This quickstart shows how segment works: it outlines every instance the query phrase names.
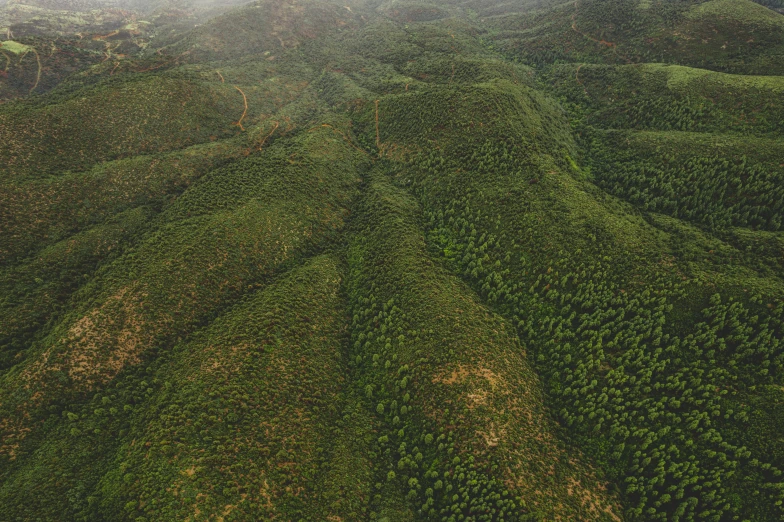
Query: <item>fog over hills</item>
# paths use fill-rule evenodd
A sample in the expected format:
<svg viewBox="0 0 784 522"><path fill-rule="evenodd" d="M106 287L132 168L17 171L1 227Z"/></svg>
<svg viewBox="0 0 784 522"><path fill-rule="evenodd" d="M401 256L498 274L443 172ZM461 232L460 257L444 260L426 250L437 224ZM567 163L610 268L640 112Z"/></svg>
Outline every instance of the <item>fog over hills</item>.
<svg viewBox="0 0 784 522"><path fill-rule="evenodd" d="M784 17L780 0L262 0L239 2L0 0L0 521L551 521L784 521L784 79Z"/></svg>
<svg viewBox="0 0 784 522"><path fill-rule="evenodd" d="M34 35L59 35L63 36L86 31L91 32L109 31L123 28L134 22L142 21L148 24L166 17L173 18L169 22L184 24L188 21L191 27L232 7L246 2L226 0L205 1L157 0L3 0L0 4L0 19L3 31L17 36Z"/></svg>

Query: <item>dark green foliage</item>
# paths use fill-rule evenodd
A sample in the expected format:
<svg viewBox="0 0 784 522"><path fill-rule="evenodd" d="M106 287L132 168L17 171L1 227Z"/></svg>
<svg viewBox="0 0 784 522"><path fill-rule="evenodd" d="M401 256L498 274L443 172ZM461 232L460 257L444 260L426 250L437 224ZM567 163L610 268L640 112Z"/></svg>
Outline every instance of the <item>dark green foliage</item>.
<svg viewBox="0 0 784 522"><path fill-rule="evenodd" d="M625 494L637 504L628 514L646 519L703 518L743 509L750 513L779 502L778 486L780 460L765 452L751 454L736 430L754 410L736 400L733 408L724 400L754 387L779 380L784 360L781 323L781 304L770 303L771 311L759 306L762 298L754 298L746 306L714 296L698 316L695 332L685 335L675 320L674 306L681 308L696 290L665 279L653 284L654 291L638 285L614 283L617 268L603 261L575 266L567 254L533 279L538 270L528 262L513 273L503 246L488 249L482 264L470 260L486 246L480 239L478 251L472 246L474 235L461 232L470 228L485 237L487 229L478 224L460 225L466 210L448 209L457 218L451 226L433 214L436 238L451 238L460 253L453 256L458 267L491 300L507 312L519 326L521 335L536 351L542 375L549 388L552 405L586 448L614 475L627 475ZM514 275L523 268L534 269L521 290ZM749 498L746 483L757 480L760 488ZM739 496L750 500L733 505L729 500ZM776 511L766 510L763 517L777 517ZM698 504L698 499L715 498L709 504ZM519 250L510 252L515 259L525 254Z"/></svg>
<svg viewBox="0 0 784 522"><path fill-rule="evenodd" d="M553 407L574 437L622 486L631 519L718 519L734 517L780 518L780 460L736 430L753 412L761 416L758 425L773 425L774 410L764 413L735 398L782 379L781 281L753 282L746 273L720 275L700 258L701 269L684 273L686 254L669 258L667 233L640 220L622 216L629 208L607 201L584 184L556 171L563 170L577 178L581 174L567 158L559 168L543 155L509 172L503 138L516 122L488 111L470 113L464 110L440 119L439 128L460 129L460 118L472 117L481 124L470 139L460 138L460 153L455 150L455 133L431 133L430 150L412 154L395 172L400 183L414 187L427 211L432 246L484 296L517 325L522 340L533 349ZM606 161L631 151L643 158L656 158L644 141L629 142L627 134L616 133L599 151L590 148L591 176L601 180L628 163ZM739 178L751 188L763 181L770 169L749 167L743 177L722 162L702 163L714 166L713 176L695 177L682 186L686 196L724 181L742 189L734 180ZM422 141L421 130L397 125L384 138L403 147ZM754 192L762 199L750 216L776 211L776 182ZM745 141L727 139L731 148L749 150L765 166L773 166L776 155ZM409 113L429 115L428 106L449 92L428 92L411 99ZM713 228L742 225L777 228L777 221L727 218ZM671 164L688 172L700 165L700 160L686 161L693 148L679 148ZM682 200L693 218L724 215L688 199ZM617 191L621 182L637 188L651 178L627 176L607 180L607 187ZM753 193L735 194L726 189L726 208L736 199L753 206ZM760 296L737 295L741 287L757 286ZM535 131L522 126L520 142L530 142ZM713 283L727 294L710 296Z"/></svg>
<svg viewBox="0 0 784 522"><path fill-rule="evenodd" d="M764 146L770 145L772 159L778 156L777 151L784 151L779 142L758 141L758 149L751 158L737 154L744 144L720 148L718 139L701 139L691 136L684 138L678 137L637 135L623 132L599 132L594 135L589 163L591 176L604 189L631 202L642 210L667 214L697 223L710 229L725 229L736 226L775 231L780 230L784 221L784 169L775 161L766 161ZM699 141L705 144L700 148Z"/></svg>
<svg viewBox="0 0 784 522"><path fill-rule="evenodd" d="M468 289L428 258L424 236L418 224L420 210L410 195L373 175L353 222L355 230L349 248L349 292L353 306L351 359L357 369L358 383L381 422L378 453L390 461L386 479L402 486L417 515L426 520L447 520L460 515L477 520L526 520L544 516L583 517L589 511L576 500L580 493L592 494L600 488L593 474L576 461L567 462L568 450L559 443L538 402L538 384L508 324L482 307ZM596 497L596 507L612 512L611 499ZM518 499L507 488L510 481L517 484ZM512 411L527 411L527 418L519 418Z"/></svg>
<svg viewBox="0 0 784 522"><path fill-rule="evenodd" d="M586 122L599 127L665 131L687 131L733 133L747 135L780 135L784 129L784 114L782 107L776 101L784 90L784 81L779 77L733 75L680 66L652 64L617 66L564 64L554 66L549 72L552 85L557 92L584 111Z"/></svg>
<svg viewBox="0 0 784 522"><path fill-rule="evenodd" d="M176 340L211 320L221 309L255 286L263 286L277 271L322 247L341 227L357 185L362 156L328 127L318 126L293 138L298 143L295 157L288 154L284 169L275 160L275 150L286 149L284 142L273 143L269 160L265 155L247 158L188 190L169 211L162 214L153 229L120 258L106 265L71 298L68 314L64 315L47 335L25 350L24 358L13 354L17 366L7 373L3 412L27 411L36 423L42 422L45 410L59 401L75 398L96 386L111 382L127 364L137 364L150 351L171 346ZM260 182L255 191L247 190L244 198L235 197L236 191L228 190L222 194L214 185L240 186L255 174ZM60 362L42 368L34 362L42 356ZM5 426L5 437L16 437L15 426ZM16 353L20 347L10 342L7 348ZM22 385L29 393L13 393ZM183 212L184 205L191 205L192 212ZM285 185L296 186L296 190L286 191Z"/></svg>
<svg viewBox="0 0 784 522"><path fill-rule="evenodd" d="M784 518L784 272L782 124L784 17L750 0L402 1L262 0L225 13L193 29L160 10L143 34L62 40L59 48L74 55L46 55L41 95L18 99L30 79L33 52L14 40L13 80L0 87L0 120L0 520L156 520L426 521L631 520L777 521ZM54 39L18 39L39 49Z"/></svg>

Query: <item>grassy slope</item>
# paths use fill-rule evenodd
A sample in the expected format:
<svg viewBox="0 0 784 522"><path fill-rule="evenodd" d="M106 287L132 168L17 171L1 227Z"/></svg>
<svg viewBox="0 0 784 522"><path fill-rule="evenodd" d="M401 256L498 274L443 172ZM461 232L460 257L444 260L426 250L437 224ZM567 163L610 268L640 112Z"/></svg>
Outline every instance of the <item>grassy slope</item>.
<svg viewBox="0 0 784 522"><path fill-rule="evenodd" d="M103 152L92 150L97 156L48 158L52 176L42 176L45 172L27 172L15 165L0 182L0 260L7 262L25 257L44 245L50 244L118 212L143 204L160 208L202 175L221 164L246 156L276 137L289 133L311 117L306 87L313 73L307 66L294 59L288 66L280 68L266 64L249 67L225 65L222 73L215 68L207 66L186 67L182 74L221 94L228 108L222 129L212 129L216 133L207 137L208 142L172 151L133 156L128 158L101 162ZM75 91L81 95L81 103L99 108L106 89L79 88L81 84L75 78L55 93L72 101ZM78 121L73 139L93 144L86 136L102 131L100 122L86 129ZM189 114L198 129L212 125L212 113L205 115L197 111ZM154 107L171 126L178 113L171 114L170 106ZM114 140L103 144L115 148L127 146L122 135L113 137L110 133L105 139ZM244 131L230 139L219 139L220 135L230 136L240 130L238 123L244 109L243 95L249 106L242 120ZM114 85L139 82L134 73L123 74ZM17 144L29 154L35 154L36 143ZM166 150L173 146L164 139L156 142L156 147ZM66 104L57 110L69 113L75 108ZM6 154L15 155L12 142L7 144ZM63 172L63 170L84 170L80 172ZM10 113L24 114L18 109ZM26 124L24 117L17 124ZM265 77L262 83L255 77ZM129 114L132 119L142 116Z"/></svg>
<svg viewBox="0 0 784 522"><path fill-rule="evenodd" d="M223 304L238 296L250 285L261 283L280 266L328 238L341 226L358 180L358 153L329 128L315 127L313 132L304 132L290 143L276 142L267 153L238 162L186 192L178 202L179 208L192 204L193 216L171 215L145 237L135 249L102 270L98 277L71 299L70 311L47 337L27 350L23 360L2 377L4 411L26 412L29 416L4 416L3 430L4 452L13 456L17 443L24 438L38 411L67 394L83 392L112 379L127 364L137 363L145 352L189 332ZM239 188L246 189L240 201L234 195ZM22 387L28 391L20 396L13 391Z"/></svg>
<svg viewBox="0 0 784 522"><path fill-rule="evenodd" d="M229 520L287 518L360 520L366 516L372 472L368 451L373 423L352 398L345 371L344 339L347 335L340 263L332 256L320 256L308 262L230 310L139 376L132 372L84 406L77 405L49 424L46 440L30 458L30 464L11 476L2 489L4 507L19 514L138 520L198 519L200 513L217 513ZM80 486L85 495L73 499L74 487Z"/></svg>
<svg viewBox="0 0 784 522"><path fill-rule="evenodd" d="M105 223L97 225L43 249L33 258L24 263L4 268L0 273L0 287L3 298L0 304L0 321L4 326L0 339L0 352L2 356L0 371L7 369L15 364L15 359L35 335L46 329L45 325L70 297L94 272L98 265L119 255L137 240L146 229L153 212L149 207L138 207L122 213Z"/></svg>
<svg viewBox="0 0 784 522"><path fill-rule="evenodd" d="M208 141L211 136L226 137L233 133L232 122L237 121L242 113L241 99L237 100L228 88L216 91L189 81L158 76L143 76L134 81L125 82L117 88L102 86L89 93L82 92L80 97L71 97L52 106L28 106L28 101L5 104L0 112L0 155L3 165L0 175L4 181L61 173L66 170L81 171L98 162L132 156L166 151Z"/></svg>

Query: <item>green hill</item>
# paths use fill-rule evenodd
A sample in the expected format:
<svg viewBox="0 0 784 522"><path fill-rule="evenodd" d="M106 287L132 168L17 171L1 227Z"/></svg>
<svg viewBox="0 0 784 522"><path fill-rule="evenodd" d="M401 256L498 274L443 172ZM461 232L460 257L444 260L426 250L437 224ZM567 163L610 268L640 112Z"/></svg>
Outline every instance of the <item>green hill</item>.
<svg viewBox="0 0 784 522"><path fill-rule="evenodd" d="M500 17L490 22L497 28L494 37L509 55L542 63L557 59L566 61L616 64L650 62L664 62L742 74L780 75L784 70L784 43L782 30L784 19L774 11L748 0L623 0L612 2L597 0L583 0L573 1L551 0L538 9Z"/></svg>
<svg viewBox="0 0 784 522"><path fill-rule="evenodd" d="M143 31L112 34L89 22L81 37L45 33L7 38L0 49L8 58L0 89L0 392L0 520L116 521L438 521L629 520L780 521L784 516L784 110L784 19L775 3L742 0L496 1L263 0L235 8L200 3L177 23L173 5L129 6L151 15Z"/></svg>

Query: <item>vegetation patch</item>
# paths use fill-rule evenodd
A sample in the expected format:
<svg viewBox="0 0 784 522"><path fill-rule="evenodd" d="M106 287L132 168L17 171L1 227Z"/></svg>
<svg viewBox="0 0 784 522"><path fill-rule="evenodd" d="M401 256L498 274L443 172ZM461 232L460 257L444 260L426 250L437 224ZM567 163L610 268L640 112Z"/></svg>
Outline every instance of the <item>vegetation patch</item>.
<svg viewBox="0 0 784 522"><path fill-rule="evenodd" d="M467 522L558 520L778 521L784 519L784 409L784 194L781 19L775 0L565 0L406 2L262 0L233 9L166 8L77 35L44 34L44 18L31 18L0 50L0 519L90 521L223 520Z"/></svg>

